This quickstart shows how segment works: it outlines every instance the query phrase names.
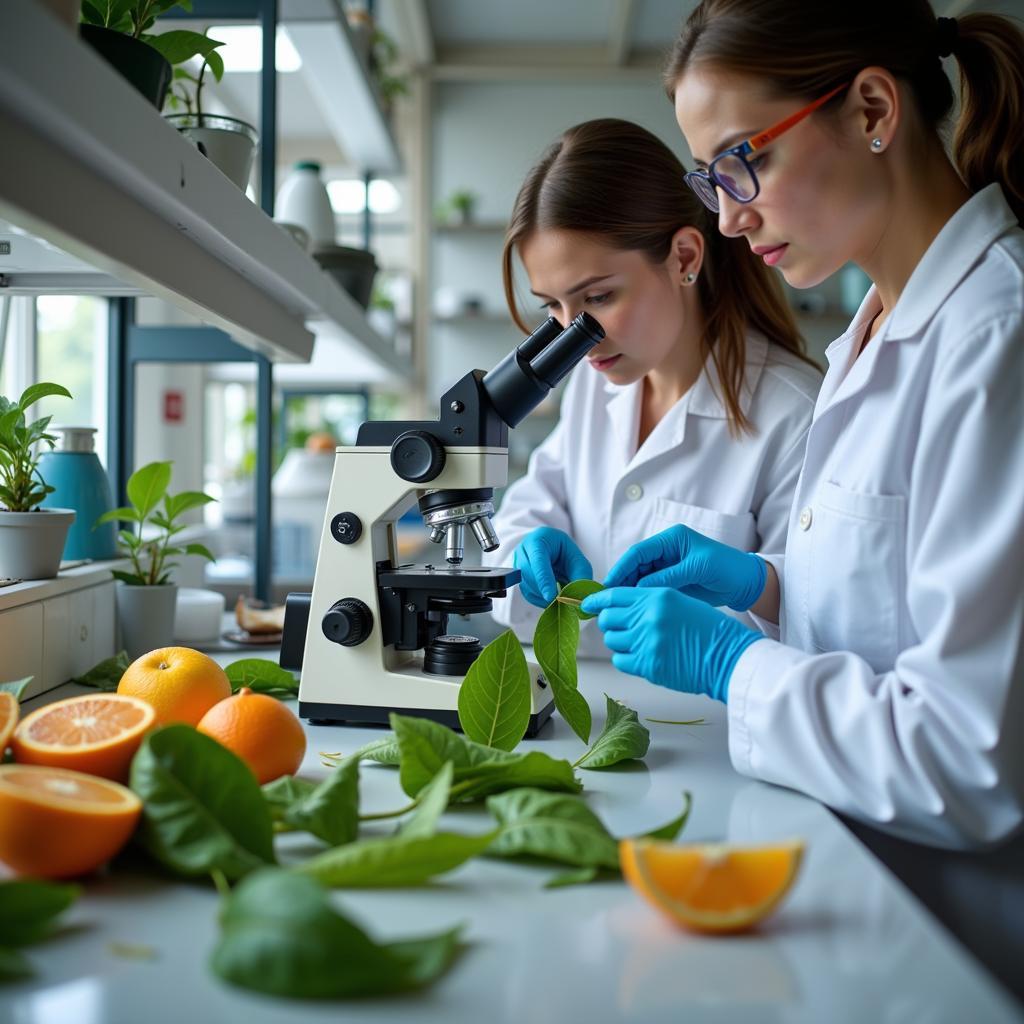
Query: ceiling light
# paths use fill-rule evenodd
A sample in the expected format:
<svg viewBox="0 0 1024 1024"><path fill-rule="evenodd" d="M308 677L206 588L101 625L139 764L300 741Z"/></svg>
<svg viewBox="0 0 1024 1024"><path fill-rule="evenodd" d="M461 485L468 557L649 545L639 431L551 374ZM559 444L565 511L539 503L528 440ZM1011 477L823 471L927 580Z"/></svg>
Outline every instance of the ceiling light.
<svg viewBox="0 0 1024 1024"><path fill-rule="evenodd" d="M226 72L258 72L262 70L262 28L257 25L210 26L208 36L224 43L218 50L223 59ZM302 66L301 60L284 27L278 25L275 56L277 72L295 72Z"/></svg>

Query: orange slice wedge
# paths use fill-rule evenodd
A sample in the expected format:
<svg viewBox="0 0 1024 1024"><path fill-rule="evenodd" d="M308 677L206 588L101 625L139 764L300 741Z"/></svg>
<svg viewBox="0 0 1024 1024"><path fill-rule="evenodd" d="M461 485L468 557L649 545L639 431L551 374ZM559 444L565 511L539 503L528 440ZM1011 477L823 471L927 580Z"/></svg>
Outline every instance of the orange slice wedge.
<svg viewBox="0 0 1024 1024"><path fill-rule="evenodd" d="M714 845L680 845L657 840L625 839L620 842L620 862L626 880L654 906L684 926L703 932L733 932L746 930L762 920L772 912L792 885L802 859L804 844L800 841L757 847Z"/></svg>
<svg viewBox="0 0 1024 1024"><path fill-rule="evenodd" d="M33 765L0 764L0 860L19 874L45 878L65 878L89 873L110 859L125 845L135 828L142 809L141 801L133 792L120 784L74 771Z"/></svg>
<svg viewBox="0 0 1024 1024"><path fill-rule="evenodd" d="M14 732L12 743L15 760L20 763L66 768L119 781L127 780L131 760L146 733L156 723L156 712L152 706L140 698L107 693L73 697L41 707L24 718Z"/></svg>
<svg viewBox="0 0 1024 1024"><path fill-rule="evenodd" d="M11 737L18 722L20 709L19 703L12 693L5 691L0 691L0 759L10 742Z"/></svg>

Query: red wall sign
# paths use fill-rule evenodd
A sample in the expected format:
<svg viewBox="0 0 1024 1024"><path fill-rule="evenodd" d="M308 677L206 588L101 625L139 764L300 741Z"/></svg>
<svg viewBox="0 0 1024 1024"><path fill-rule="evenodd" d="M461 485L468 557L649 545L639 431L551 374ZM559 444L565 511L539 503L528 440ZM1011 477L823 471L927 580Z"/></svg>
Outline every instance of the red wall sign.
<svg viewBox="0 0 1024 1024"><path fill-rule="evenodd" d="M183 421L184 417L184 394L180 391L172 390L164 391L163 398L163 417L165 422L172 423L179 423Z"/></svg>

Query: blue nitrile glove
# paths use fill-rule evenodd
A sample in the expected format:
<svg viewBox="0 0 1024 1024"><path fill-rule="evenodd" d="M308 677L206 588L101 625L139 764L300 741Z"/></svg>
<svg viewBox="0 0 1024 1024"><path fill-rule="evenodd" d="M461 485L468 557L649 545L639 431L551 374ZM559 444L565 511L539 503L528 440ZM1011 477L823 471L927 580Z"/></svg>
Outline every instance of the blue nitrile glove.
<svg viewBox="0 0 1024 1024"><path fill-rule="evenodd" d="M558 582L568 582L578 579L592 579L593 567L571 538L563 531L548 527L538 527L525 536L516 549L513 556L513 566L522 572L520 592L529 603L545 609L558 595Z"/></svg>
<svg viewBox="0 0 1024 1024"><path fill-rule="evenodd" d="M726 606L738 611L748 610L760 597L767 579L767 565L758 555L741 551L711 539L683 525L677 525L633 545L615 563L604 581L605 587L632 586L651 588L668 587L717 607Z"/></svg>
<svg viewBox="0 0 1024 1024"><path fill-rule="evenodd" d="M725 703L732 672L742 652L762 636L716 608L669 588L637 588L615 587L589 596L581 603L581 611L596 615L606 645L613 653L612 664L621 671L642 677L653 683L681 692L704 694Z"/></svg>

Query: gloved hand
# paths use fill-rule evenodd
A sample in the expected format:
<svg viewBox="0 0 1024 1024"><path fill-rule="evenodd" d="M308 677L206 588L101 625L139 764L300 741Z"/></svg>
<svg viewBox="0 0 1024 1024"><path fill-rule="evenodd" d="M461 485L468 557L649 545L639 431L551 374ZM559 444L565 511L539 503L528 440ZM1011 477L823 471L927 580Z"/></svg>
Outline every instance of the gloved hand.
<svg viewBox="0 0 1024 1024"><path fill-rule="evenodd" d="M669 588L638 588L616 587L589 596L581 603L581 611L596 615L606 645L613 653L612 664L621 671L642 677L653 683L681 692L703 694L726 703L731 674L742 652L762 636L716 608Z"/></svg>
<svg viewBox="0 0 1024 1024"><path fill-rule="evenodd" d="M767 577L766 563L758 555L741 551L711 539L683 525L677 525L633 545L615 563L604 581L605 587L634 586L642 588L669 587L714 606L727 606L737 611L745 611L757 601L763 591Z"/></svg>
<svg viewBox="0 0 1024 1024"><path fill-rule="evenodd" d="M571 538L563 531L547 527L538 527L525 536L516 549L513 556L513 566L522 572L520 592L529 603L544 609L558 595L558 582L568 582L578 579L591 579L593 572L592 566Z"/></svg>

